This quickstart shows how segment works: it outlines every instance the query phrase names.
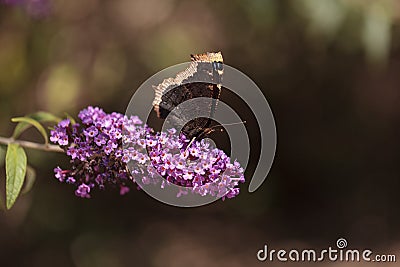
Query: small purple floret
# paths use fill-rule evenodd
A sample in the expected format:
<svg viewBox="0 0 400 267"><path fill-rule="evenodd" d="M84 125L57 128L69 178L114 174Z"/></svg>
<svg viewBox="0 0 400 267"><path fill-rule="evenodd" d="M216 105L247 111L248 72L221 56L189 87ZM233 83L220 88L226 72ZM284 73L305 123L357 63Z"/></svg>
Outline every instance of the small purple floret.
<svg viewBox="0 0 400 267"><path fill-rule="evenodd" d="M78 196L84 198L90 198L90 194L89 194L91 189L90 186L89 186L85 184L81 184L76 190L75 192L76 196Z"/></svg>

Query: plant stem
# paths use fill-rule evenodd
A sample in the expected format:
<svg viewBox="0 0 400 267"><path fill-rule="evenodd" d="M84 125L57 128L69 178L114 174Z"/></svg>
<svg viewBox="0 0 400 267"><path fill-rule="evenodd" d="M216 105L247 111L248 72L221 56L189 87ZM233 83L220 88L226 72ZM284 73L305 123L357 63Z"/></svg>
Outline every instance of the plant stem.
<svg viewBox="0 0 400 267"><path fill-rule="evenodd" d="M40 144L28 141L20 140L14 140L13 138L9 138L1 137L0 135L0 144L4 144L7 145L11 143L19 144L19 145L23 147L28 148L45 151L56 152L64 152L64 150L58 146L56 145L44 144Z"/></svg>

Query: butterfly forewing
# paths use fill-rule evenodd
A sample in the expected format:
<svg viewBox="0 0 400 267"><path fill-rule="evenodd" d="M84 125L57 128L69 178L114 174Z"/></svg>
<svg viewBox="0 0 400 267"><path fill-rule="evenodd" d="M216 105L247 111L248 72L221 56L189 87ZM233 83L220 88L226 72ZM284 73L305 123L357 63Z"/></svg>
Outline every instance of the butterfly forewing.
<svg viewBox="0 0 400 267"><path fill-rule="evenodd" d="M166 79L160 84L154 87L155 91L155 97L153 105L158 117L164 119L171 114L171 121L177 126L183 126L181 131L189 138L204 136L210 126L215 113L218 101L221 91L221 85L223 70L222 56L219 51L218 53L207 53L196 55L192 55L192 61L188 68L182 72L177 74L176 77ZM194 105L190 106L190 112L186 109L180 109L178 106L184 102L198 97L202 97L208 99L206 105ZM208 117L200 116L192 120L193 114L204 114L206 113Z"/></svg>

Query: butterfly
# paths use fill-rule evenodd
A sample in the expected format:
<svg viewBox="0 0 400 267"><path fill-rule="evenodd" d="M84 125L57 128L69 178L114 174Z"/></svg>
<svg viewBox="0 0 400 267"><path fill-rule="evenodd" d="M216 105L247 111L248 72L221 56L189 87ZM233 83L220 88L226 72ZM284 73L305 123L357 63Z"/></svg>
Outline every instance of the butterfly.
<svg viewBox="0 0 400 267"><path fill-rule="evenodd" d="M153 103L153 107L159 119L166 119L168 115L171 115L171 121L176 125L183 125L181 131L189 139L199 139L203 138L213 131L211 127L222 88L223 62L223 58L221 52L212 53L211 51L206 53L191 55L191 62L187 69L179 73L174 77L163 80L163 82L153 87L155 91L155 97ZM207 106L197 105L190 106L190 110L180 108L179 105L184 102L198 97L202 97L206 98ZM204 114L205 110L202 109L206 109L206 116L197 117L191 120L189 114Z"/></svg>

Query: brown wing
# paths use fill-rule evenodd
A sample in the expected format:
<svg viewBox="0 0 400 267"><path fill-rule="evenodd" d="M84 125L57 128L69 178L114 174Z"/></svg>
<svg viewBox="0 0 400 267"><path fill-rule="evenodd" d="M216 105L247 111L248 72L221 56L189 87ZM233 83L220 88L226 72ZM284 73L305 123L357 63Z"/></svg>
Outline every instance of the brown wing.
<svg viewBox="0 0 400 267"><path fill-rule="evenodd" d="M208 107L208 118L201 117L188 121L183 113L178 113L172 118L178 126L185 124L181 131L189 138L196 137L202 134L210 126L217 104L221 91L221 82L223 70L222 60L222 56L219 51L218 53L208 53L196 55L191 55L192 61L188 68L184 71L180 73L174 78L165 79L162 83L154 87L155 91L155 97L153 105L158 117L164 119L180 104L188 100L198 97L205 97L210 98L210 103ZM200 80L206 82L190 82ZM193 106L194 112L197 107Z"/></svg>

